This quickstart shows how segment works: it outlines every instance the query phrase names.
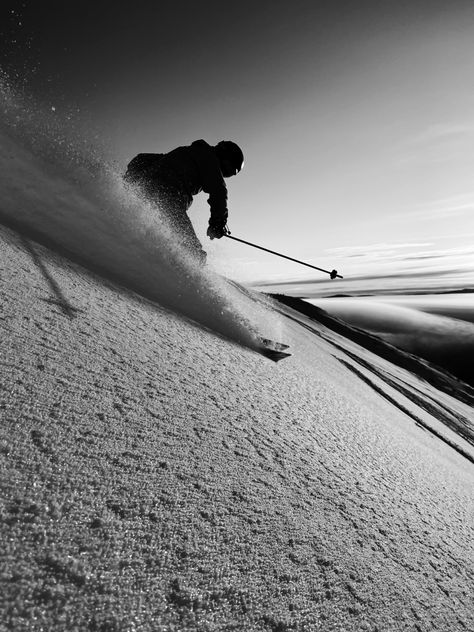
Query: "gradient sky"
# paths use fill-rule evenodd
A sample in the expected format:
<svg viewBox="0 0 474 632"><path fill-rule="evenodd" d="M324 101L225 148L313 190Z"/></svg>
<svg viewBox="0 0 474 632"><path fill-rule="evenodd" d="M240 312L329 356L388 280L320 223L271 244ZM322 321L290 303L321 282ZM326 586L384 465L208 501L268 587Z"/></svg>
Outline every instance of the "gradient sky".
<svg viewBox="0 0 474 632"><path fill-rule="evenodd" d="M144 0L119 4L108 0L74 2L2 2L0 63L49 108L55 106L58 116L73 115L88 123L92 136L98 134L121 170L138 151L162 152L204 137L210 144L227 137L243 146L247 162L241 175L228 181L230 197L230 226L232 234L329 269L336 266L346 278L399 275L415 272L440 277L443 285L474 284L474 8L473 0L343 1L176 2ZM318 273L228 240L209 242L204 236L208 215L205 195L199 196L189 213L218 270L245 281L326 279Z"/></svg>

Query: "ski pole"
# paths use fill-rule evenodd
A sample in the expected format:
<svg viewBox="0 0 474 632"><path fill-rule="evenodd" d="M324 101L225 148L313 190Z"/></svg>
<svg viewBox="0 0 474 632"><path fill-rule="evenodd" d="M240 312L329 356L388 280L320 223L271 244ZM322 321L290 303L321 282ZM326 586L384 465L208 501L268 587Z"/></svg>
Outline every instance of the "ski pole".
<svg viewBox="0 0 474 632"><path fill-rule="evenodd" d="M336 270L329 271L312 265L293 258L288 256L249 242L233 236L229 233L223 235L233 240L234 240L264 251L286 259L300 264L317 270L325 273L329 274L331 279L339 278L343 279L343 276L339 275Z"/></svg>

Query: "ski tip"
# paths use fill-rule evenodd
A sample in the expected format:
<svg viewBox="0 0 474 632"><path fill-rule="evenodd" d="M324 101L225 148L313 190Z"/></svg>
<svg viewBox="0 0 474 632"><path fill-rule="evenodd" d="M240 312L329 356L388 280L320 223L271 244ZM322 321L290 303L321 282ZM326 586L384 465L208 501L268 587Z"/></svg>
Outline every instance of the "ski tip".
<svg viewBox="0 0 474 632"><path fill-rule="evenodd" d="M258 337L259 341L264 347L278 351L283 351L289 348L289 345L271 340L267 338L262 337Z"/></svg>
<svg viewBox="0 0 474 632"><path fill-rule="evenodd" d="M291 356L291 354L286 352L289 347L289 345L282 343L276 342L266 338L259 337L259 352L266 357L276 362L277 362L287 357Z"/></svg>

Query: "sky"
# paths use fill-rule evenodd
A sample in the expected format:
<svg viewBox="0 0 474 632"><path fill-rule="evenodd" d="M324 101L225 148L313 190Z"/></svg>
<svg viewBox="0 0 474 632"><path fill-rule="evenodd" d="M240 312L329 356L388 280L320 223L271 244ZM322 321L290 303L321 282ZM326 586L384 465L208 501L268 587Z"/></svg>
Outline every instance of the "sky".
<svg viewBox="0 0 474 632"><path fill-rule="evenodd" d="M60 117L73 116L87 127L92 139L98 137L120 171L137 152L164 152L202 137L212 144L226 138L238 142L245 154L245 170L229 181L229 227L234 235L326 269L338 268L346 285L383 291L385 280L401 291L415 275L417 286L474 286L474 3L470 0L393 0L269 1L230 3L137 0L133 3L84 0L80 3L22 0L2 3L0 10L0 64L23 88ZM231 277L259 285L311 283L324 292L342 287L325 275L226 239L210 241L204 236L209 214L205 194L199 195L189 214L215 268Z"/></svg>

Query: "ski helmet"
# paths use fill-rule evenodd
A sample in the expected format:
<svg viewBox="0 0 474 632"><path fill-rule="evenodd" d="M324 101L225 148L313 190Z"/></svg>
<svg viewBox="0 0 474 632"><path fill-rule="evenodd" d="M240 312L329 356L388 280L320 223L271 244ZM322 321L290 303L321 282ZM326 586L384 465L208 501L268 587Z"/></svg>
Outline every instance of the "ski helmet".
<svg viewBox="0 0 474 632"><path fill-rule="evenodd" d="M223 174L228 177L234 175L240 172L244 164L244 159L243 152L237 144L231 141L224 140L219 142L216 146L216 151L220 160L229 162L232 167L232 173Z"/></svg>

